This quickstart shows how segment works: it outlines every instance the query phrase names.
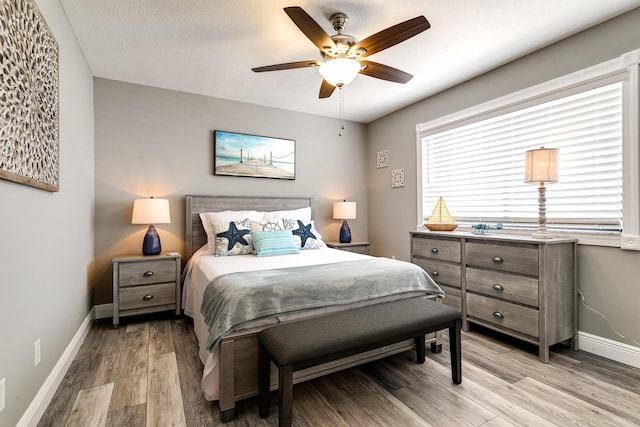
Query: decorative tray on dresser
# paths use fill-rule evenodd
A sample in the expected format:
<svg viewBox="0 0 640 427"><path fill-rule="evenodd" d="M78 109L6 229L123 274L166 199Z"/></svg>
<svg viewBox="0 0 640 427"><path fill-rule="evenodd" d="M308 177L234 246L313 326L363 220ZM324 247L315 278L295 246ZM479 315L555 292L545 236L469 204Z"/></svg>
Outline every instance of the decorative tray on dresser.
<svg viewBox="0 0 640 427"><path fill-rule="evenodd" d="M439 284L446 294L443 302L461 310L463 317L463 329L468 330L469 323L474 323L526 341L539 346L539 360L548 364L550 345L569 340L572 348L576 346L577 311L576 300L576 240L563 238L537 239L531 237L498 233L481 235L465 232L411 231L411 261L420 266Z"/></svg>

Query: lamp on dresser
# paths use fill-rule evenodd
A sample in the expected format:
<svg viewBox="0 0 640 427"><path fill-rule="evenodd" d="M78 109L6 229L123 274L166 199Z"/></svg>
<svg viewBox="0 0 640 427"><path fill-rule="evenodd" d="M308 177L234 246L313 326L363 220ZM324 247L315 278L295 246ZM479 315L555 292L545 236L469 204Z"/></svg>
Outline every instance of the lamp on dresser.
<svg viewBox="0 0 640 427"><path fill-rule="evenodd" d="M346 219L356 219L356 202L349 202L343 201L341 202L334 202L333 207L333 219L342 219L343 223L340 230L340 234L339 239L340 243L351 243L351 235L349 227Z"/></svg>
<svg viewBox="0 0 640 427"><path fill-rule="evenodd" d="M559 149L541 147L537 149L526 151L525 166L525 174L524 183L539 183L539 216L538 220L539 226L538 230L532 234L532 237L545 239L554 237L546 228L546 192L545 183L554 183L558 182L558 167Z"/></svg>
<svg viewBox="0 0 640 427"><path fill-rule="evenodd" d="M170 216L169 201L166 199L158 199L151 197L152 198L138 199L134 200L132 219L131 224L150 224L143 240L142 251L143 255L158 255L161 251L161 245L159 236L155 228L154 224L170 223Z"/></svg>

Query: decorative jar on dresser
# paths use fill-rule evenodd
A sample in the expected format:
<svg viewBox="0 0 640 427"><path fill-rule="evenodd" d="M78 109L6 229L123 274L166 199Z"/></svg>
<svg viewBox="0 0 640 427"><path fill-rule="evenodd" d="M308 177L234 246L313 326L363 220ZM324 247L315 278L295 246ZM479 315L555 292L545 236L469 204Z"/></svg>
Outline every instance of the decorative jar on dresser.
<svg viewBox="0 0 640 427"><path fill-rule="evenodd" d="M439 284L446 294L443 302L460 309L463 315L463 329L468 330L469 323L474 323L526 341L539 346L539 360L548 364L550 345L569 340L572 349L576 346L577 311L576 300L576 240L563 238L537 239L526 236L491 233L484 235L462 232L412 231L411 236L411 261L420 266Z"/></svg>
<svg viewBox="0 0 640 427"><path fill-rule="evenodd" d="M113 259L113 328L119 327L119 317L170 310L175 310L176 315L180 315L181 288L180 284L181 272L181 254L168 255L146 256L138 255L120 256Z"/></svg>

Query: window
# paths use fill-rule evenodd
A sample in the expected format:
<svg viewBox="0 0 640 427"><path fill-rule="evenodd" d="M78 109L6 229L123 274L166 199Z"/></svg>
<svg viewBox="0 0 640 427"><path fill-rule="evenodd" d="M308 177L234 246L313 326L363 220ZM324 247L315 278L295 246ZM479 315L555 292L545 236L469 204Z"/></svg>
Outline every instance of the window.
<svg viewBox="0 0 640 427"><path fill-rule="evenodd" d="M538 186L523 183L525 151L539 147L558 148L560 152L559 182L546 185L547 226L552 232L578 236L581 243L621 245L620 235L624 235L622 247L640 249L638 201L638 84L638 52L633 52L621 58L456 114L417 126L419 174L419 223L429 216L439 197L443 197L451 213L462 226L475 222L500 223L512 232L530 232L538 227Z"/></svg>

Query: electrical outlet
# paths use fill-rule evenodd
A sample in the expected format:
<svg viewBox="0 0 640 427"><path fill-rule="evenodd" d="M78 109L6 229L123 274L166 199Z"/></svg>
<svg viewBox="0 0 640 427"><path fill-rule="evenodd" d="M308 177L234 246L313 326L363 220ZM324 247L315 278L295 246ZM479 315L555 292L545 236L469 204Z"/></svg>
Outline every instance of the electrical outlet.
<svg viewBox="0 0 640 427"><path fill-rule="evenodd" d="M5 378L2 378L2 380L0 380L0 412L4 409L5 405Z"/></svg>
<svg viewBox="0 0 640 427"><path fill-rule="evenodd" d="M41 343L39 338L35 343L34 346L34 366L38 366L40 362L41 358Z"/></svg>

